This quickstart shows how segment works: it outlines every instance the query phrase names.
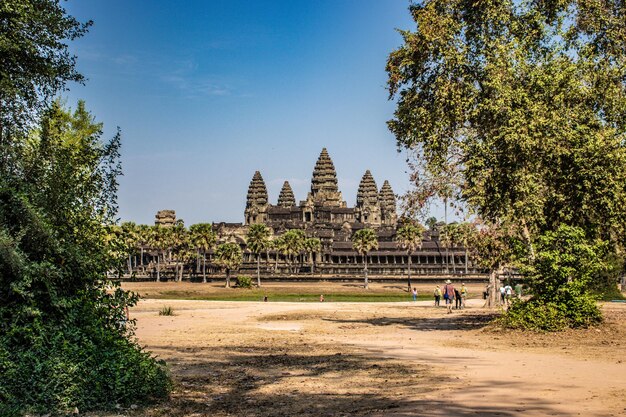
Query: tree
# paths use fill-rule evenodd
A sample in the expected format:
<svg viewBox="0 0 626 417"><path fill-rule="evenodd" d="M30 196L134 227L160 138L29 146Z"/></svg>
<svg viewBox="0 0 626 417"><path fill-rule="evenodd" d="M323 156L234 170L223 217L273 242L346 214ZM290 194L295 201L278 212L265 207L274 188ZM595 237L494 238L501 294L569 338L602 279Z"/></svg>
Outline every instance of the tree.
<svg viewBox="0 0 626 417"><path fill-rule="evenodd" d="M42 116L39 126L23 136L11 130L13 145L5 149L17 165L0 175L0 358L0 415L54 412L62 413L70 406L83 410L114 407L116 403L129 404L165 396L169 388L169 380L164 369L132 339L132 326L121 326L126 308L137 302L138 296L123 290L108 279L108 272L120 268L127 255L122 240L111 237L117 209L116 198L120 140L119 133L109 141L101 141L101 127L80 101L74 112L64 108L57 100Z"/></svg>
<svg viewBox="0 0 626 417"><path fill-rule="evenodd" d="M75 18L67 14L58 1L46 0L3 0L0 4L0 75L0 144L7 145L13 133L33 125L41 110L48 107L52 99L59 91L64 89L67 82L81 82L85 79L76 69L76 57L71 55L67 41L82 37L91 25L91 21L81 23Z"/></svg>
<svg viewBox="0 0 626 417"><path fill-rule="evenodd" d="M136 249L139 239L139 234L138 230L137 225L133 222L128 221L121 224L121 230L125 248L127 255L127 262L128 272L131 277L133 274L133 265L132 258L135 253L136 255Z"/></svg>
<svg viewBox="0 0 626 417"><path fill-rule="evenodd" d="M620 1L597 2L589 0L550 2L498 2L464 3L451 0L427 0L414 3L410 9L417 26L415 31L401 31L405 43L390 54L387 64L389 96L399 98L394 117L388 124L400 147L409 149L421 162L422 171L438 181L448 179L437 190L449 187L451 196L490 224L512 224L523 238L531 263L539 237L564 225L583 228L586 239L607 241L613 253L622 252L626 239L626 129L626 52L623 35L626 30L626 6Z"/></svg>
<svg viewBox="0 0 626 417"><path fill-rule="evenodd" d="M437 223L438 222L436 217L429 217L426 221L425 223L429 230L434 230L435 226Z"/></svg>
<svg viewBox="0 0 626 417"><path fill-rule="evenodd" d="M203 256L202 265L203 283L206 283L206 259L208 251L214 247L216 240L216 235L213 231L212 225L208 223L193 224L189 229L191 236L191 240L194 247L202 251Z"/></svg>
<svg viewBox="0 0 626 417"><path fill-rule="evenodd" d="M226 282L225 287L230 288L230 275L231 271L237 269L241 264L243 259L242 255L242 251L239 245L235 243L224 243L217 246L215 253L215 263L226 270Z"/></svg>
<svg viewBox="0 0 626 417"><path fill-rule="evenodd" d="M270 230L263 224L255 224L250 226L247 235L247 248L256 255L257 265L257 286L261 287L260 272L260 254L266 250L269 244Z"/></svg>
<svg viewBox="0 0 626 417"><path fill-rule="evenodd" d="M416 222L415 223L411 222L406 224L399 228L396 235L396 239L398 243L398 246L406 250L408 257L407 277L408 283L408 291L411 292L411 267L412 255L416 250L421 249L423 236L425 230L423 226Z"/></svg>
<svg viewBox="0 0 626 417"><path fill-rule="evenodd" d="M296 272L294 265L294 257L298 255L302 252L304 248L304 244L306 237L304 231L299 229L292 229L282 234L282 241L283 243L282 248L283 252L289 261L292 272Z"/></svg>
<svg viewBox="0 0 626 417"><path fill-rule="evenodd" d="M315 264L315 258L314 253L318 253L322 247L320 238L307 238L304 242L304 249L307 253L309 257L311 264L311 274L315 273L314 272Z"/></svg>
<svg viewBox="0 0 626 417"><path fill-rule="evenodd" d="M354 233L352 237L352 243L354 250L363 256L364 268L364 288L368 289L368 279L367 258L368 252L374 249L378 249L378 238L375 231L369 228L364 228Z"/></svg>
<svg viewBox="0 0 626 417"><path fill-rule="evenodd" d="M191 243L188 232L184 225L184 221L179 218L171 228L169 233L170 241L170 252L175 262L175 277L176 281L182 281L185 264L193 258L193 254L190 249Z"/></svg>
<svg viewBox="0 0 626 417"><path fill-rule="evenodd" d="M276 237L272 240L270 242L270 247L274 250L275 254L275 259L274 272L278 274L278 268L279 254L283 253L285 244L284 240L282 235Z"/></svg>
<svg viewBox="0 0 626 417"><path fill-rule="evenodd" d="M157 274L156 281L159 282L161 277L160 273L161 271L161 257L165 262L165 254L169 247L171 229L163 227L159 225L154 225L151 229L149 236L149 245L152 249L156 250L157 268Z"/></svg>

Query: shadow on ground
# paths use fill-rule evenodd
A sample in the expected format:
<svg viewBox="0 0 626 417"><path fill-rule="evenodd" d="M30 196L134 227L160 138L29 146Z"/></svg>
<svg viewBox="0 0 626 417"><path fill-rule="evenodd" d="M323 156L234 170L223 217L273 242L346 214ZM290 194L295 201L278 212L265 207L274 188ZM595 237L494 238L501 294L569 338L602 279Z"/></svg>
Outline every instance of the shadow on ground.
<svg viewBox="0 0 626 417"><path fill-rule="evenodd" d="M440 317L428 317L424 318L414 317L385 317L369 318L349 319L325 318L322 320L336 323L349 324L365 324L375 326L398 326L415 330L424 331L440 331L444 330L467 331L472 331L484 328L498 315L494 313L468 313L455 311L454 313Z"/></svg>

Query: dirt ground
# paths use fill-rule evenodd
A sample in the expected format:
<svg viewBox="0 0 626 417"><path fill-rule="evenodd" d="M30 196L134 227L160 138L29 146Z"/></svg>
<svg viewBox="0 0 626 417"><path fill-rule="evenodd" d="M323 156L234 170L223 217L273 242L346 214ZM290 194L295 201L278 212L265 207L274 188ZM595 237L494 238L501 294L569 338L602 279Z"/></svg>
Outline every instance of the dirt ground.
<svg viewBox="0 0 626 417"><path fill-rule="evenodd" d="M310 303L199 301L144 299L130 313L137 322L136 334L141 344L168 363L176 386L169 400L152 407L131 409L105 415L152 416L387 416L617 416L626 414L626 304L608 303L603 306L607 322L597 328L553 334L502 331L488 325L493 313L482 308L482 299L470 299L466 309L447 314L444 308L435 308L430 301L391 303ZM158 311L164 306L172 306L175 316L159 316ZM136 291L150 293L156 287L142 288L135 286Z"/></svg>

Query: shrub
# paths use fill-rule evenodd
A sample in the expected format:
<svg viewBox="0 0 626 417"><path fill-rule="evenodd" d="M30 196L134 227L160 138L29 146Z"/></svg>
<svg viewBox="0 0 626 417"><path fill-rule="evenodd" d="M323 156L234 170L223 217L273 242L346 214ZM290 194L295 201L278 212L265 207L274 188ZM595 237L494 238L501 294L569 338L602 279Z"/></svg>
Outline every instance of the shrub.
<svg viewBox="0 0 626 417"><path fill-rule="evenodd" d="M241 288L251 288L253 282L251 277L250 276L240 275L241 276L237 276L236 281L237 279L237 286Z"/></svg>
<svg viewBox="0 0 626 417"><path fill-rule="evenodd" d="M170 306L163 306L159 312L159 316L175 316L173 308Z"/></svg>
<svg viewBox="0 0 626 417"><path fill-rule="evenodd" d="M551 331L561 330L567 327L585 327L601 322L602 317L595 298L590 291L593 282L602 276L610 275L615 264L607 260L608 247L605 242L588 239L582 229L563 225L553 232L547 232L538 239L535 258L527 261L527 265L521 269L527 279L531 297L528 301L515 301L499 321L506 327Z"/></svg>

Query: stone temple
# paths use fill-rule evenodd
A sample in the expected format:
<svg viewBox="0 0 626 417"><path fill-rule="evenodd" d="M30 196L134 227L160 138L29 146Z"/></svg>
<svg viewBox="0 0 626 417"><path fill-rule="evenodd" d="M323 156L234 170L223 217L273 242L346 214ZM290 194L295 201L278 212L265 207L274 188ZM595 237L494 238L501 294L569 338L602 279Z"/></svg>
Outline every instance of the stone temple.
<svg viewBox="0 0 626 417"><path fill-rule="evenodd" d="M335 167L325 147L321 153L314 167L311 182L311 189L306 198L297 204L294 194L288 181L284 182L276 205L269 204L267 189L260 171L255 172L249 185L244 216L246 225L262 223L270 227L276 232L296 228L305 230L310 235L328 241L348 241L354 230L368 227L378 230L380 234L394 231L397 221L395 196L389 182L385 181L380 191L371 173L368 169L362 177L358 190L356 204L353 208L348 206L339 190Z"/></svg>
<svg viewBox="0 0 626 417"><path fill-rule="evenodd" d="M389 182L385 180L380 188L369 170L365 171L360 182L354 206L349 206L339 190L336 170L328 151L323 148L313 169L310 190L305 199L298 202L288 181L284 181L275 205L269 202L267 187L260 171L254 172L247 191L243 223L213 223L213 228L219 238L217 243L230 242L238 243L244 251L244 262L238 273L254 274L256 270L256 256L246 249L246 234L250 225L265 224L271 231L273 239L291 229L303 230L306 236L319 238L322 246L320 251L313 253L302 253L298 255L298 279L307 278L307 272L314 272L317 279L334 279L357 278L362 277L363 259L352 247L351 237L357 231L364 228L374 229L378 237L378 249L368 252L368 266L371 278L401 278L406 275L409 254L397 244L396 233L399 226L394 192ZM426 232L420 249L411 254L411 271L413 276L433 277L452 274L477 276L481 271L466 260L466 250L461 247L444 247L439 240L439 234L436 228ZM271 249L261 254L262 275L281 279L290 275L293 270L293 262L280 251ZM157 213L155 223L168 227L176 221L175 212L168 210ZM216 266L210 266L210 273L222 277L222 273ZM207 259L211 263L212 251Z"/></svg>

